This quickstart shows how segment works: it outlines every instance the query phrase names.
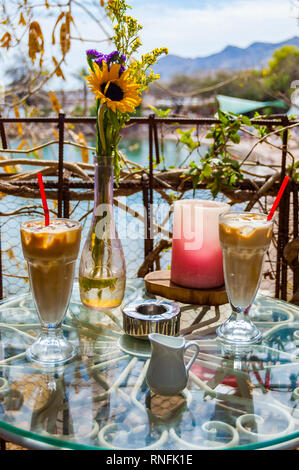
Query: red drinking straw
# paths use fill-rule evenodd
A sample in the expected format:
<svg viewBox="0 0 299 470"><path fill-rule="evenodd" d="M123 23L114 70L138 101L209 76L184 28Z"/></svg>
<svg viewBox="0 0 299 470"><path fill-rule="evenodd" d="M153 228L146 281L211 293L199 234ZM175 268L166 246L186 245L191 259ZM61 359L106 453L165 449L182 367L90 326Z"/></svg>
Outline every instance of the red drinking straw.
<svg viewBox="0 0 299 470"><path fill-rule="evenodd" d="M279 191L277 195L271 210L268 215L267 219L269 222L272 218L275 211L276 210L281 198L286 187L290 179L290 177L289 176L285 176Z"/></svg>
<svg viewBox="0 0 299 470"><path fill-rule="evenodd" d="M48 226L49 224L49 211L46 198L44 186L41 172L37 174L38 179L39 187L42 200L43 208L45 216L45 226Z"/></svg>

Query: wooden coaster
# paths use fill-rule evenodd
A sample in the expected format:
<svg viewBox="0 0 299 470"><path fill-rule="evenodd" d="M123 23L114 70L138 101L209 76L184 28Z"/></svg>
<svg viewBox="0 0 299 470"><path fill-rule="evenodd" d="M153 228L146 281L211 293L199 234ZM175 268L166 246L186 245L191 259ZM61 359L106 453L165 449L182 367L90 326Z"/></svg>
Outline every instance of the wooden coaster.
<svg viewBox="0 0 299 470"><path fill-rule="evenodd" d="M228 299L226 293L225 286L213 289L200 289L188 288L180 286L171 282L171 270L160 270L158 271L150 272L144 278L147 291L153 294L172 300L178 301L186 304L205 305L209 306L222 305L228 303Z"/></svg>

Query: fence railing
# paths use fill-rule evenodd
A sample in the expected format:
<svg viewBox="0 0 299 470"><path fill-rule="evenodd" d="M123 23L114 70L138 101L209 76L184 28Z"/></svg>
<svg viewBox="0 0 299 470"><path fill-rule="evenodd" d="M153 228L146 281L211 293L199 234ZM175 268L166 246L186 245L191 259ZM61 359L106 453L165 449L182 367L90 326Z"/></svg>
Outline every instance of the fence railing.
<svg viewBox="0 0 299 470"><path fill-rule="evenodd" d="M127 179L119 182L118 191L141 191L145 214L144 257L148 257L154 248L154 240L152 236L152 213L151 208L154 201L154 191L165 190L165 186L155 176L155 163L159 163L160 159L159 137L159 129L161 125L166 126L194 126L198 128L215 124L219 122L217 118L194 118L176 117L160 118L153 115L146 117L132 118L127 125L142 125L147 127L147 133L149 153L149 164L139 181ZM58 134L58 169L56 181L50 180L45 182L45 188L50 193L50 197L57 200L57 216L69 218L69 202L83 195L80 191L80 196L76 195L76 190L85 190L85 199L93 200L93 181L79 181L72 178L65 170L65 126L69 124L82 126L87 125L95 125L96 117L68 117L61 111L57 117L46 117L18 118L0 117L0 136L3 149L8 149L6 126L18 123L34 123L46 126L50 124L57 126ZM284 250L291 237L294 239L298 237L298 195L299 183L293 180L288 186L279 207L277 220L278 228L276 243L275 278L275 297L287 300L287 287L289 266L284 256ZM266 126L281 132L282 143L281 147L280 180L271 186L271 190L263 196L273 197L285 175L287 171L288 142L289 126L295 127L299 122L289 120L286 115L276 115L265 119L252 119L251 124L257 126ZM14 181L15 195L21 197L29 197L30 191L38 188L37 182L33 180ZM253 180L244 180L236 185L236 190L247 190L256 193L259 188L259 184ZM299 269L295 266L292 273L293 277L293 291L299 288ZM0 298L3 297L2 269L3 267L1 245L0 247ZM5 181L10 173L1 173L0 180ZM149 265L149 269L153 269L153 265ZM206 188L203 184L199 188Z"/></svg>

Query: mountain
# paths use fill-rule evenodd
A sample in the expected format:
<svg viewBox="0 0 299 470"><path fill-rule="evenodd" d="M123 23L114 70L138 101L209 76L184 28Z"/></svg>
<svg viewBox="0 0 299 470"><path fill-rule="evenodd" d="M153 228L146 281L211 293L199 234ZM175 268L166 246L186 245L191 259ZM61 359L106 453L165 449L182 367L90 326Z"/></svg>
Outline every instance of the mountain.
<svg viewBox="0 0 299 470"><path fill-rule="evenodd" d="M279 43L271 43L255 42L246 48L242 48L230 45L226 47L220 52L205 57L191 58L185 58L174 55L168 55L160 59L153 70L160 74L161 80L168 81L173 75L180 74L190 75L201 71L230 70L242 70L255 67L259 68L265 65L273 54L275 50L287 45L292 45L299 48L299 37L295 37Z"/></svg>

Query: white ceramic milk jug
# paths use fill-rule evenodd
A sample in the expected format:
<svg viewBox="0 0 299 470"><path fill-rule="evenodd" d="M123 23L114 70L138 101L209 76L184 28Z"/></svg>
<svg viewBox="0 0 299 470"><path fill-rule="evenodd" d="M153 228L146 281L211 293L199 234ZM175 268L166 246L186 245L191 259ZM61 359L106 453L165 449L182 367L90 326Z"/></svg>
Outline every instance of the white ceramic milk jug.
<svg viewBox="0 0 299 470"><path fill-rule="evenodd" d="M175 395L182 391L186 387L188 379L188 373L191 366L195 360L199 352L199 345L195 342L190 342L186 343L185 338L169 336L156 333L152 333L147 336L151 342L152 350L151 358L147 373L146 380L149 387L155 393L168 396ZM185 365L184 358L185 350L191 346L197 349L187 365Z"/></svg>

